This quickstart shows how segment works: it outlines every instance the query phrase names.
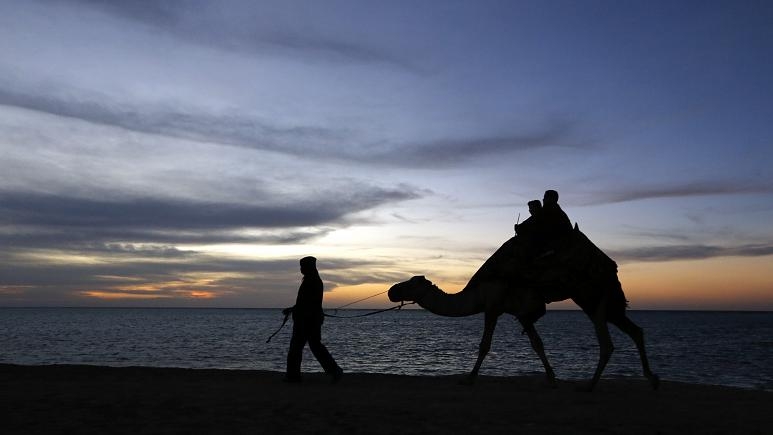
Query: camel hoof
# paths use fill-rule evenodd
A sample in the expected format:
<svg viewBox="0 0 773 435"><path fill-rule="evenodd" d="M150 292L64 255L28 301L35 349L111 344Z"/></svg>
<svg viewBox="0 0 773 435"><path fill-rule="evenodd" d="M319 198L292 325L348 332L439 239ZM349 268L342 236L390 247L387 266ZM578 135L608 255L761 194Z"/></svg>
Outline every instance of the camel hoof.
<svg viewBox="0 0 773 435"><path fill-rule="evenodd" d="M583 384L585 385L581 385L575 388L575 391L579 392L588 393L592 392L594 387L593 385L589 384Z"/></svg>
<svg viewBox="0 0 773 435"><path fill-rule="evenodd" d="M465 376L458 381L458 384L463 385L470 386L474 384L475 382L475 378L470 376Z"/></svg>

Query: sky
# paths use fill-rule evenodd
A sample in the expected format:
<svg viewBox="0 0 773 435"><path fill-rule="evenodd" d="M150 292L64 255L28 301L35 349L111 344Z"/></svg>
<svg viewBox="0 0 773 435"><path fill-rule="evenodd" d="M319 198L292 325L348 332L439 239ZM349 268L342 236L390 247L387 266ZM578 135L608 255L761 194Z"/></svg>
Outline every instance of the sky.
<svg viewBox="0 0 773 435"><path fill-rule="evenodd" d="M325 306L333 308L386 290L393 284L422 274L448 292L459 291L482 263L513 234L513 223L528 216L527 202L554 188L572 222L618 263L620 278L632 309L773 310L773 25L773 3L762 1L192 1L0 0L0 306L279 307L292 306L300 279L298 259L314 254L325 285ZM354 305L361 308L390 306L385 294ZM573 308L569 301L548 308Z"/></svg>

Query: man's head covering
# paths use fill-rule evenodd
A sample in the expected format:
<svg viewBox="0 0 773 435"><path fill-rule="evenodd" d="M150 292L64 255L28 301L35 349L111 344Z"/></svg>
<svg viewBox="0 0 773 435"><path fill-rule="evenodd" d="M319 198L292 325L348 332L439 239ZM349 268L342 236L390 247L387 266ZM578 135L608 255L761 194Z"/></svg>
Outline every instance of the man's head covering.
<svg viewBox="0 0 773 435"><path fill-rule="evenodd" d="M557 191L553 190L546 190L544 194L543 201L544 203L549 204L556 204L558 201L559 196Z"/></svg>
<svg viewBox="0 0 773 435"><path fill-rule="evenodd" d="M300 260L300 265L304 267L316 268L316 258L312 256L306 256Z"/></svg>
<svg viewBox="0 0 773 435"><path fill-rule="evenodd" d="M531 200L533 201L529 201L527 205L531 211L532 209L537 210L541 209L542 205L540 201L538 200Z"/></svg>

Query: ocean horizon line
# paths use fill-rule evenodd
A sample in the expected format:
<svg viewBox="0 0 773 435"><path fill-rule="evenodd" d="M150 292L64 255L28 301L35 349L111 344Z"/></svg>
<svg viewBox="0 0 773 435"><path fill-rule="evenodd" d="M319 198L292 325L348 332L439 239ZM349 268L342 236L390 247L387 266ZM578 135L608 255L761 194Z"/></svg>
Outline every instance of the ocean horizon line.
<svg viewBox="0 0 773 435"><path fill-rule="evenodd" d="M125 309L151 309L196 310L281 310L287 307L201 307L179 306L91 306L57 305L27 305L23 306L0 306L0 309L114 309L118 310ZM655 309L649 308L628 308L627 311L634 312L688 312L725 313L773 313L773 309L711 309L659 308ZM323 311L368 311L379 310L392 307L390 306L383 306L381 307L353 308L333 308L323 307ZM552 308L548 306L546 311L559 312L581 312L582 310L578 308ZM418 307L404 307L399 311L411 311L422 312L428 310Z"/></svg>

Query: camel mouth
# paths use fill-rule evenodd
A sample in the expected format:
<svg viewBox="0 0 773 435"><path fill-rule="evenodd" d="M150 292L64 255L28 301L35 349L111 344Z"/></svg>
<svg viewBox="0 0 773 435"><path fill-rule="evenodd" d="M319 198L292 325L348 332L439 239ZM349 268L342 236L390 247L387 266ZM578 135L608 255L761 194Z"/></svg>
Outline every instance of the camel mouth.
<svg viewBox="0 0 773 435"><path fill-rule="evenodd" d="M415 291L411 291L418 285L424 284L429 281L423 276L413 276L410 280L395 284L388 290L388 297L391 302L400 302L412 300L415 295Z"/></svg>
<svg viewBox="0 0 773 435"><path fill-rule="evenodd" d="M387 293L388 297L391 302L402 302L403 300L399 295L400 288L399 286L404 283L397 283L399 284L395 284L391 287L390 288Z"/></svg>

